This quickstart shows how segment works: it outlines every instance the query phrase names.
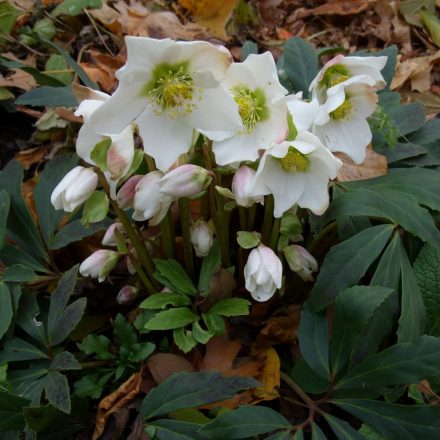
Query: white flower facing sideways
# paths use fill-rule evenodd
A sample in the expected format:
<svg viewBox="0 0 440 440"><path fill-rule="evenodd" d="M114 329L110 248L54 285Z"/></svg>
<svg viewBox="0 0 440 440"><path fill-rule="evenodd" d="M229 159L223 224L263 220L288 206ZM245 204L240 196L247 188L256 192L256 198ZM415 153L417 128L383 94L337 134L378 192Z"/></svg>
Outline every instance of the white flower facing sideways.
<svg viewBox="0 0 440 440"><path fill-rule="evenodd" d="M246 207L250 207L255 203L259 203L264 204L264 196L253 197L250 195L251 185L256 173L253 169L243 164L237 171L234 175L232 182L232 191L236 202L238 206Z"/></svg>
<svg viewBox="0 0 440 440"><path fill-rule="evenodd" d="M77 166L67 173L54 189L51 195L51 202L56 210L62 209L67 212L72 212L92 195L98 184L98 177L94 171L90 168L86 168L81 166Z"/></svg>
<svg viewBox="0 0 440 440"><path fill-rule="evenodd" d="M119 257L119 253L115 251L109 250L98 250L93 253L85 260L81 264L79 268L79 272L84 276L89 276L93 278L97 278L99 282L102 282L105 278L117 264Z"/></svg>
<svg viewBox="0 0 440 440"><path fill-rule="evenodd" d="M261 244L251 251L244 269L245 283L246 289L250 292L252 297L257 301L262 302L269 300L274 294L277 289L281 288L282 282L282 262L274 252L267 246Z"/></svg>
<svg viewBox="0 0 440 440"><path fill-rule="evenodd" d="M191 242L194 248L195 253L199 257L203 257L207 256L212 246L213 242L213 232L205 221L199 220L191 226L190 235Z"/></svg>
<svg viewBox="0 0 440 440"><path fill-rule="evenodd" d="M222 140L214 140L213 147L217 164L222 165L232 164L243 161L255 161L258 157L258 150L267 148L274 143L283 140L287 132L287 110L285 99L288 91L280 84L274 59L270 51L259 55L249 55L244 62L231 64L221 85L230 92L238 106L243 127L237 130L232 137Z"/></svg>
<svg viewBox="0 0 440 440"><path fill-rule="evenodd" d="M273 194L274 200L274 217L279 218L285 212L296 204L303 208L307 208L317 215L322 215L329 205L328 181L335 178L342 162L338 159L328 150L324 146L317 137L309 132L300 132L293 141L286 141L274 145L265 152L260 162L252 186L251 195L258 196Z"/></svg>
<svg viewBox="0 0 440 440"><path fill-rule="evenodd" d="M76 116L82 116L84 123L79 131L76 146L77 155L90 164L95 164L90 156L96 144L104 140L106 136L95 131L94 125L90 123L90 118L94 112L110 99L110 95L97 91L90 91L91 99L86 99L81 102L75 113ZM128 171L133 161L135 150L132 127L129 126L120 133L107 136L111 138L111 145L107 153L107 165L109 177L115 181L124 176Z"/></svg>
<svg viewBox="0 0 440 440"><path fill-rule="evenodd" d="M284 248L283 252L291 270L297 273L299 277L305 281L313 281L313 277L312 273L318 271L318 264L315 258L302 246L293 244Z"/></svg>
<svg viewBox="0 0 440 440"><path fill-rule="evenodd" d="M144 151L155 159L157 168L164 171L174 163L180 155L187 152L191 145L194 130L207 135L211 140L221 140L232 135L242 127L237 105L234 100L219 84L223 79L232 58L227 49L204 42L176 42L170 39L159 40L141 37L126 37L127 53L127 63L116 73L119 83L117 90L90 118L90 122L97 132L107 134L118 134L133 122L137 123L144 145Z"/></svg>

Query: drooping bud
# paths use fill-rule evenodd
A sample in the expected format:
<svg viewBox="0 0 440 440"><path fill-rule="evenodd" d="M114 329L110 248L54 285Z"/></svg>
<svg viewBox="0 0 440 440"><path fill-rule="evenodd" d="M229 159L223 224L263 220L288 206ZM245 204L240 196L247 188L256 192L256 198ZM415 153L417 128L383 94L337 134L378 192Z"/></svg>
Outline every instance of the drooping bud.
<svg viewBox="0 0 440 440"><path fill-rule="evenodd" d="M130 285L125 285L127 286L122 287L118 293L116 299L117 303L121 305L128 305L132 304L135 300L137 298L139 289L134 286Z"/></svg>
<svg viewBox="0 0 440 440"><path fill-rule="evenodd" d="M276 290L280 288L282 284L282 263L276 254L267 246L261 244L251 251L244 269L245 283L246 289L250 292L252 297L257 301L263 302L268 300L272 297Z"/></svg>
<svg viewBox="0 0 440 440"><path fill-rule="evenodd" d="M211 247L213 243L213 233L206 222L202 220L198 220L191 228L191 242L193 245L195 252L198 257L203 257L207 256Z"/></svg>
<svg viewBox="0 0 440 440"><path fill-rule="evenodd" d="M55 209L62 209L67 212L72 212L92 195L96 188L98 183L98 177L94 171L90 168L85 168L81 166L77 166L67 173L58 185L54 189L51 196L51 202Z"/></svg>
<svg viewBox="0 0 440 440"><path fill-rule="evenodd" d="M284 254L291 270L295 272L305 281L313 281L312 273L318 271L318 264L316 260L306 249L301 246L297 245L290 245L284 249Z"/></svg>
<svg viewBox="0 0 440 440"><path fill-rule="evenodd" d="M264 196L250 196L250 192L251 184L253 180L256 173L253 169L247 166L241 166L235 174L233 178L232 185L232 191L234 195L237 205L244 207L249 207L256 203L264 203Z"/></svg>
<svg viewBox="0 0 440 440"><path fill-rule="evenodd" d="M127 209L132 207L135 195L135 190L136 186L143 176L141 175L134 175L127 180L120 189L117 194L116 200L118 205L122 209Z"/></svg>
<svg viewBox="0 0 440 440"><path fill-rule="evenodd" d="M175 198L190 197L194 197L205 191L208 186L210 185L212 178L209 171L196 165L190 164L185 164L174 169L161 178L158 184L161 192Z"/></svg>
<svg viewBox="0 0 440 440"><path fill-rule="evenodd" d="M107 246L117 246L117 240L115 231L117 230L122 233L124 231L122 223L113 223L107 230L102 240L102 245Z"/></svg>
<svg viewBox="0 0 440 440"><path fill-rule="evenodd" d="M116 265L119 257L119 253L114 251L108 250L98 250L91 255L85 260L80 264L79 272L84 276L89 276L93 278L97 278L99 282L102 282L105 278Z"/></svg>

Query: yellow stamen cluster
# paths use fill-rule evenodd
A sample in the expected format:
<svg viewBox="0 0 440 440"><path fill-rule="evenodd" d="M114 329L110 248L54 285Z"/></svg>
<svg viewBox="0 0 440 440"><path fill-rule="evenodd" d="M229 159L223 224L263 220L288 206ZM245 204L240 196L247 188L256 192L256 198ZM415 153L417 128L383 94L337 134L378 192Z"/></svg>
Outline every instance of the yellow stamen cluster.
<svg viewBox="0 0 440 440"><path fill-rule="evenodd" d="M256 124L267 117L267 109L265 105L265 97L263 92L260 89L252 90L245 86L238 86L233 89L234 99L239 108L239 113L246 131L248 133L252 131Z"/></svg>
<svg viewBox="0 0 440 440"><path fill-rule="evenodd" d="M330 117L335 120L340 120L348 118L351 115L352 111L352 105L349 99L345 99L345 101L337 108L332 112L330 113Z"/></svg>
<svg viewBox="0 0 440 440"><path fill-rule="evenodd" d="M281 165L283 169L291 173L300 173L309 171L310 163L309 158L304 154L299 151L293 147L289 147L289 149L286 156L280 159Z"/></svg>

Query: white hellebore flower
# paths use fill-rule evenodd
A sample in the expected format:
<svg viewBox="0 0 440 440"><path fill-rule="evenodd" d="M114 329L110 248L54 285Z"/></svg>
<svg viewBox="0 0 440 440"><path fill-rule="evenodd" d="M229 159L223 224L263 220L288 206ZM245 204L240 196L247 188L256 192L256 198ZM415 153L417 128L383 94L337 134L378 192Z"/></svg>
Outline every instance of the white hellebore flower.
<svg viewBox="0 0 440 440"><path fill-rule="evenodd" d="M318 271L318 264L316 260L304 247L297 245L290 245L283 250L287 261L291 270L297 273L299 277L305 281L313 281L312 273Z"/></svg>
<svg viewBox="0 0 440 440"><path fill-rule="evenodd" d="M85 168L81 166L77 166L67 173L58 185L56 186L51 195L51 202L55 209L62 209L67 212L72 212L92 195L96 188L98 183L98 177L94 171L90 168Z"/></svg>
<svg viewBox="0 0 440 440"><path fill-rule="evenodd" d="M342 152L349 156L355 163L361 163L365 160L366 148L373 138L367 118L373 114L376 108L378 98L374 86L374 80L365 74L351 78L334 86L327 90L327 99L325 103L320 105L317 98L308 103L300 100L289 100L287 104L295 124L303 129L311 123L310 131L320 139L331 152Z"/></svg>
<svg viewBox="0 0 440 440"><path fill-rule="evenodd" d="M260 195L274 194L274 216L278 218L295 204L303 208L307 208L317 215L324 213L328 206L329 202L328 186L329 180L335 178L339 169L342 165L341 161L325 148L316 136L308 132L300 132L293 141L287 141L274 145L266 151L261 160L252 185L251 195Z"/></svg>
<svg viewBox="0 0 440 440"><path fill-rule="evenodd" d="M138 182L142 179L143 175L133 175L122 185L118 192L116 197L116 201L118 205L121 209L127 209L132 207L135 195L135 189Z"/></svg>
<svg viewBox="0 0 440 440"><path fill-rule="evenodd" d="M243 161L255 161L258 157L258 149L268 149L273 143L280 142L285 138L287 131L287 109L285 101L286 89L280 84L274 59L270 51L260 55L249 55L243 63L235 63L230 66L222 85L231 93L239 107L239 111L244 128L237 130L234 136L221 141L214 140L213 147L217 163L221 165L231 164Z"/></svg>
<svg viewBox="0 0 440 440"><path fill-rule="evenodd" d="M201 220L192 225L190 232L190 238L194 248L195 252L198 257L203 257L207 256L210 250L213 243L213 233L206 222Z"/></svg>
<svg viewBox="0 0 440 440"><path fill-rule="evenodd" d="M321 70L312 82L310 88L314 96L318 97L321 103L326 100L325 91L353 77L365 75L369 77L373 82L376 89L382 89L386 83L380 71L385 67L387 60L387 56L371 57L363 57L338 55L325 64Z"/></svg>
<svg viewBox="0 0 440 440"><path fill-rule="evenodd" d="M156 226L164 218L173 200L171 196L164 194L160 192L159 181L163 176L162 171L153 171L148 173L140 179L135 188L135 192L133 204L134 212L133 219L139 221L150 220L150 226Z"/></svg>
<svg viewBox="0 0 440 440"><path fill-rule="evenodd" d="M189 197L194 197L205 191L210 184L212 179L211 174L209 171L199 166L191 164L185 164L174 169L163 176L158 183L161 193L168 195L174 198Z"/></svg>
<svg viewBox="0 0 440 440"><path fill-rule="evenodd" d="M235 200L238 206L246 207L250 207L255 203L259 203L264 204L264 196L260 196L254 197L250 195L251 184L255 176L256 172L251 168L247 166L243 165L237 171L234 175L232 182L232 191L234 195Z"/></svg>
<svg viewBox="0 0 440 440"><path fill-rule="evenodd" d="M91 255L85 260L81 264L79 268L79 272L84 276L89 276L93 278L97 278L99 282L102 282L105 278L116 265L118 260L119 256L118 252L113 251L109 250L98 250Z"/></svg>
<svg viewBox="0 0 440 440"><path fill-rule="evenodd" d="M134 121L138 125L140 134L143 140L145 152L154 158L159 169L164 171L172 165L182 153L186 153L191 145L194 129L207 135L214 140L222 140L242 128L237 105L229 94L219 86L231 61L231 55L225 48L216 46L206 42L176 42L168 38L163 40L141 37L126 37L127 53L127 62L116 74L120 84L110 99L94 112L90 120L96 131L106 134L118 134Z"/></svg>
<svg viewBox="0 0 440 440"><path fill-rule="evenodd" d="M245 282L245 286L255 300L261 302L269 300L273 295L277 289L281 288L282 282L282 263L276 254L267 246L261 244L251 251L244 269Z"/></svg>
<svg viewBox="0 0 440 440"><path fill-rule="evenodd" d="M109 177L114 181L119 179L127 173L133 161L135 149L132 129L130 125L120 133L106 136L95 131L95 127L90 121L92 114L106 102L110 99L110 95L97 91L91 91L92 99L83 100L76 111L74 115L83 117L84 123L79 131L76 146L76 150L79 157L91 164L95 164L90 155L96 144L102 141L108 137L111 139L111 145L107 153L107 165Z"/></svg>
<svg viewBox="0 0 440 440"><path fill-rule="evenodd" d="M124 230L122 223L116 222L118 223L114 223L108 227L104 236L101 243L105 246L117 246L118 242L117 241L116 230L118 230L118 232L122 234Z"/></svg>

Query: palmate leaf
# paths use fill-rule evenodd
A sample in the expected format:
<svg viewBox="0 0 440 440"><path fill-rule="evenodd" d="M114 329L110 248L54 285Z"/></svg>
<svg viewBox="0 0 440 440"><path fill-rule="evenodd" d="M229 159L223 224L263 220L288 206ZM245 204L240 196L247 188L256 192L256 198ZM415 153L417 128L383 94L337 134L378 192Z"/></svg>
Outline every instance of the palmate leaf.
<svg viewBox="0 0 440 440"><path fill-rule="evenodd" d="M167 414L171 412L186 408L191 408L231 398L237 393L246 389L259 386L260 384L256 379L241 377L224 377L220 374L207 372L193 373L182 372L174 374L148 393L141 406L141 413L144 418L148 419L157 416Z"/></svg>
<svg viewBox="0 0 440 440"><path fill-rule="evenodd" d="M155 278L160 282L171 289L173 291L179 293L184 293L190 295L196 295L197 290L190 278L178 261L172 259L162 260L155 259L154 262L156 266L157 272L154 273Z"/></svg>
<svg viewBox="0 0 440 440"><path fill-rule="evenodd" d="M338 438L340 440L367 440L365 436L361 432L357 431L345 421L333 416L329 414L325 414L324 416L331 428Z"/></svg>
<svg viewBox="0 0 440 440"><path fill-rule="evenodd" d="M62 374L57 371L50 371L45 378L44 383L44 387L45 395L48 401L56 408L67 414L71 413L70 389L67 380L66 376Z"/></svg>
<svg viewBox="0 0 440 440"><path fill-rule="evenodd" d="M369 425L385 436L388 440L438 440L438 434L440 431L440 407L436 405L399 405L379 401L359 399L340 399L332 401L336 405Z"/></svg>
<svg viewBox="0 0 440 440"><path fill-rule="evenodd" d="M394 228L392 225L378 225L364 230L342 243L333 247L327 255L323 263L319 274L308 301L314 311L318 311L323 309L327 306L332 303L341 290L357 283L384 248Z"/></svg>

